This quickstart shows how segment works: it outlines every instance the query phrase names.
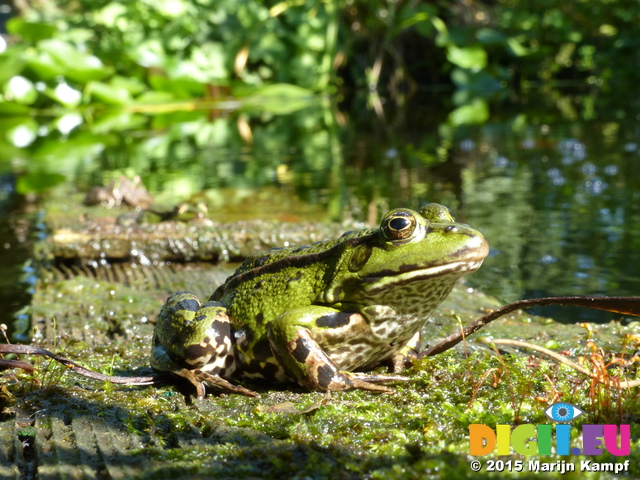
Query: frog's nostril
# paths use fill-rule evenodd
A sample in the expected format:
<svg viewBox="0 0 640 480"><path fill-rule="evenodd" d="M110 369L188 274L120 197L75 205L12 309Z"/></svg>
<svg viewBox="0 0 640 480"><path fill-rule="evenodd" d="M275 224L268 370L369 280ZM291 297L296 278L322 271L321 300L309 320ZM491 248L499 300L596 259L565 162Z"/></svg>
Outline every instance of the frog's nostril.
<svg viewBox="0 0 640 480"><path fill-rule="evenodd" d="M450 225L445 228L445 232L450 233L450 232L454 232L458 231L458 228L454 225Z"/></svg>

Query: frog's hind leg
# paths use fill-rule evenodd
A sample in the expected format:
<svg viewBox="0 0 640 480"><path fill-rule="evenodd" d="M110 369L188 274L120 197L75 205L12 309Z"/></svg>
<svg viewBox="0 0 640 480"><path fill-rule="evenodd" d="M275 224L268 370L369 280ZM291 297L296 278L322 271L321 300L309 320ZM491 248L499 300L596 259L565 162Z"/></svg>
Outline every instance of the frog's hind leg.
<svg viewBox="0 0 640 480"><path fill-rule="evenodd" d="M229 321L223 304L215 302L200 303L196 296L188 292L179 292L168 299L159 314L154 333L151 364L156 370L169 372L187 380L195 387L199 398L203 398L205 394L204 382L230 393L237 393L249 396L257 396L257 394L243 387L234 385L222 377L231 375L237 367L232 345Z"/></svg>
<svg viewBox="0 0 640 480"><path fill-rule="evenodd" d="M270 343L275 356L288 373L301 385L311 390L330 391L340 391L358 389L390 394L395 393L393 389L379 384L384 383L409 380L408 378L397 375L371 375L344 371L335 363L312 337L309 328L305 323L312 325L320 315L347 315L325 307L316 306L311 308L306 307L298 312L294 309L278 317L270 324L267 332Z"/></svg>

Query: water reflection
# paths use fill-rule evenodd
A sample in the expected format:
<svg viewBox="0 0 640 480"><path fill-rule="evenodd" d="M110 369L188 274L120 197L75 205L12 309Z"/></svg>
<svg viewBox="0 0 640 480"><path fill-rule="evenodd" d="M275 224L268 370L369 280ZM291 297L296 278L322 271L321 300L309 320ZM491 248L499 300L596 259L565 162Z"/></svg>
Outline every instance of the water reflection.
<svg viewBox="0 0 640 480"><path fill-rule="evenodd" d="M19 172L17 187L21 193L42 193L53 187L84 192L94 185L105 185L121 175L139 175L161 205L181 201L205 204L211 217L218 220L259 216L289 220L320 219L338 221L347 218L377 223L387 209L399 206L415 207L427 200L449 205L459 219L484 232L493 252L480 271L469 278L472 284L506 301L541 296L582 294L627 295L638 294L640 254L640 173L638 167L640 134L633 120L636 116L633 104L620 107L605 120L578 120L578 115L542 102L490 106L494 114L482 125L467 124L458 114L452 124L446 99L433 95L416 96L407 106L387 106L382 115L366 108L360 96L337 107L324 100L282 116L258 111L177 112L149 117L132 112L117 111L92 119L66 114L54 119L0 118L6 134L0 141L0 160ZM601 312L570 312L557 314L572 322L580 318L612 318ZM576 107L592 104L572 97Z"/></svg>
<svg viewBox="0 0 640 480"><path fill-rule="evenodd" d="M520 149L512 147L518 143L488 137L480 128L476 135L488 143L486 156L479 152L476 158L478 169L488 174L470 188L463 188L465 203L478 227L485 232L498 253L484 270L475 276L485 290L508 300L550 295L636 295L639 276L635 267L640 261L638 233L640 229L640 176L634 165L638 160L637 154L624 146L629 145L628 136L637 136L634 123L618 123L614 130L608 122L568 122L559 117L554 123L540 129L537 135L529 127L527 138L520 139ZM567 319L608 319L616 316L598 312L572 311L565 314ZM517 140L518 134L505 125L502 131ZM510 162L491 160L504 155ZM513 160L513 168L507 168Z"/></svg>
<svg viewBox="0 0 640 480"><path fill-rule="evenodd" d="M0 312L0 323L10 326L14 313L20 311L29 301L33 286L32 279L28 270L28 259L31 253L30 244L30 237L31 233L29 215L24 211L23 206L15 191L15 176L10 174L2 174L0 178L0 301L2 305ZM0 342L4 341L4 337L0 335Z"/></svg>

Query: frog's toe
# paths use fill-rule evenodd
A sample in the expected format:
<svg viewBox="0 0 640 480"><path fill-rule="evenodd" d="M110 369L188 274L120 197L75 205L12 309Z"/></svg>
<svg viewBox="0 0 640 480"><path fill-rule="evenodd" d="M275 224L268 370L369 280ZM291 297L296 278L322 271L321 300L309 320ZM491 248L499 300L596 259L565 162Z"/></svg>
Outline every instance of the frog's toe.
<svg viewBox="0 0 640 480"><path fill-rule="evenodd" d="M411 379L405 376L397 375L383 375L369 374L359 373L350 373L356 378L369 383L384 383L408 381Z"/></svg>
<svg viewBox="0 0 640 480"><path fill-rule="evenodd" d="M404 352L402 352L395 355L390 359L391 366L393 373L401 373L406 367L410 367L417 358L417 352L415 349L411 349Z"/></svg>
<svg viewBox="0 0 640 480"><path fill-rule="evenodd" d="M408 381L410 378L398 375L378 375L372 374L352 373L354 384L354 388L370 391L377 391L383 393L392 394L396 392L391 388L380 384L402 381Z"/></svg>
<svg viewBox="0 0 640 480"><path fill-rule="evenodd" d="M390 382L401 381L406 381L410 379L397 375L376 375L339 371L333 375L330 381L319 388L310 388L320 390L343 391L356 389L387 394L392 394L396 392L391 388L381 384ZM306 386L311 387L308 384Z"/></svg>
<svg viewBox="0 0 640 480"><path fill-rule="evenodd" d="M197 398L201 400L205 397L205 393L206 393L204 384L192 370L182 368L171 371L171 373L182 378L187 380L196 390Z"/></svg>
<svg viewBox="0 0 640 480"><path fill-rule="evenodd" d="M194 374L197 376L198 380L205 382L210 385L218 388L228 393L239 394L250 397L260 397L257 393L244 387L236 385L217 375L213 375L200 370L193 370Z"/></svg>
<svg viewBox="0 0 640 480"><path fill-rule="evenodd" d="M206 394L205 383L218 388L227 393L233 393L251 397L259 397L257 393L243 387L234 385L221 377L217 375L213 375L197 369L191 370L182 368L174 370L170 373L185 379L195 387L198 400L203 400Z"/></svg>

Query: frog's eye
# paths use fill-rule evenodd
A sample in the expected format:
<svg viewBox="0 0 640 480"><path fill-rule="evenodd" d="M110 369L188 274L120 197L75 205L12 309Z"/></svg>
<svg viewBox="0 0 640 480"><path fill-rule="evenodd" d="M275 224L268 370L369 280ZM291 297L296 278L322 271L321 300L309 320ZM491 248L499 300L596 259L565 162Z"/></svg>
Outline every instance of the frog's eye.
<svg viewBox="0 0 640 480"><path fill-rule="evenodd" d="M383 220L381 226L382 231L385 237L391 240L399 240L408 238L413 234L416 226L416 219L414 215L409 212L398 210L387 215Z"/></svg>

